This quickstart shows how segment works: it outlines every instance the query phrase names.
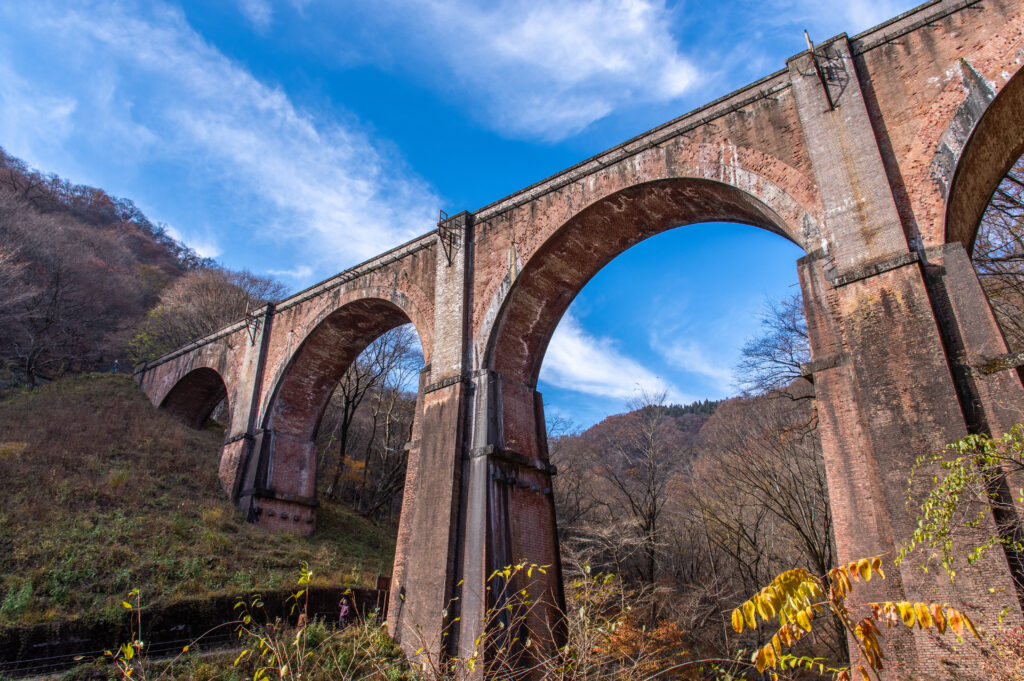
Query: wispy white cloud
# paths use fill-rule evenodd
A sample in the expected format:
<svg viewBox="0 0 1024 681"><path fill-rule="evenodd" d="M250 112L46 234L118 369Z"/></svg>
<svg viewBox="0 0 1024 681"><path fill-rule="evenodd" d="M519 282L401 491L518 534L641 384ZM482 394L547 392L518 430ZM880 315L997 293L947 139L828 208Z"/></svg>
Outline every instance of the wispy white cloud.
<svg viewBox="0 0 1024 681"><path fill-rule="evenodd" d="M171 225L165 225L165 229L171 237L180 242L186 242L200 257L207 258L217 258L223 253L223 249L220 245L216 235L208 234L201 234L194 231L187 235L182 233L178 229Z"/></svg>
<svg viewBox="0 0 1024 681"><path fill-rule="evenodd" d="M801 29L807 27L820 39L844 31L855 33L893 16L913 0L850 0L824 12L818 0L744 0L734 3L710 3L705 7L667 7L665 0L497 0L486 2L475 0L380 0L360 4L369 22L378 22L383 37L403 36L389 47L372 46L371 50L391 51L393 63L420 64L439 88L465 96L471 110L484 119L485 124L506 135L555 141L574 135L596 121L631 107L677 101L711 78L720 85L736 71L752 71L758 75L781 67L789 53L777 54L778 37L785 34L798 52L802 45ZM405 59L393 57L395 50L407 52ZM682 29L691 15L701 18Z"/></svg>
<svg viewBox="0 0 1024 681"><path fill-rule="evenodd" d="M0 113L6 140L13 136L46 140L52 124L24 113L45 105L66 140L76 136L92 138L99 149L117 138L137 140L131 157L136 162L185 164L208 185L221 187L224 204L237 206L239 215L264 242L294 248L318 274L329 274L430 229L438 201L430 189L380 144L356 126L320 120L295 105L281 87L261 80L206 42L189 25L180 11L167 5L116 4L42 7L31 13L0 7L0 21L15 25L22 40L27 33L38 36L36 48L68 70L56 96L54 83L0 82ZM8 64L0 48L0 74L16 70ZM182 234L192 245L196 236L179 225Z"/></svg>
<svg viewBox="0 0 1024 681"><path fill-rule="evenodd" d="M5 137L0 142L9 149L16 147L38 156L44 155L43 148L58 144L69 136L73 128L73 117L78 107L77 99L63 93L40 92L31 81L18 74L14 68L0 59L0 129Z"/></svg>
<svg viewBox="0 0 1024 681"><path fill-rule="evenodd" d="M821 42L840 33L856 34L919 4L919 0L850 0L823 4L820 0L732 0L728 2L706 3L688 2L680 13L677 31L683 51L692 55L711 93L720 94L784 67L785 59L806 49L803 30L808 30L812 39ZM692 104L700 104L700 97L693 100Z"/></svg>
<svg viewBox="0 0 1024 681"><path fill-rule="evenodd" d="M243 15L252 26L259 32L264 32L270 27L273 20L273 9L269 0L238 0L238 6Z"/></svg>
<svg viewBox="0 0 1024 681"><path fill-rule="evenodd" d="M701 377L720 395L728 395L735 391L733 386L734 382L733 371L731 365L721 363L710 356L708 352L698 343L693 340L676 340L668 342L656 338L651 340L653 348L659 352L664 361L672 367L678 370Z"/></svg>
<svg viewBox="0 0 1024 681"><path fill-rule="evenodd" d="M510 135L555 140L568 137L619 108L638 104L672 101L697 83L698 70L682 53L670 29L671 14L662 0L558 0L542 3L520 0L480 3L469 0L440 0L433 2L391 0L375 4L381 13L387 13L389 25L398 22L411 37L405 48L419 49L421 58L432 70L439 61L448 88L453 84L471 96L473 106L496 130Z"/></svg>
<svg viewBox="0 0 1024 681"><path fill-rule="evenodd" d="M304 281L308 281L313 273L313 269L305 265L299 265L290 269L272 269L268 270L268 274L278 277L285 278L291 280Z"/></svg>
<svg viewBox="0 0 1024 681"><path fill-rule="evenodd" d="M663 380L636 360L620 352L612 339L591 336L570 312L563 317L548 347L541 370L540 380L560 388L601 397L629 400L641 392L654 393L666 392L669 402L689 402L693 399L683 395L672 385Z"/></svg>

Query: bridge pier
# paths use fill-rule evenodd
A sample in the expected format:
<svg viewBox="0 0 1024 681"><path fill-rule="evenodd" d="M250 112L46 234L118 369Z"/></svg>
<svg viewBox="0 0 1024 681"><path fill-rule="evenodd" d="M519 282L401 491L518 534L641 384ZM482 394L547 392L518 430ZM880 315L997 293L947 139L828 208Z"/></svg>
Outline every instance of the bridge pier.
<svg viewBox="0 0 1024 681"><path fill-rule="evenodd" d="M530 664L529 654L548 651L562 629L563 601L551 477L554 472L548 463L542 396L533 389L505 379L491 370L469 371L468 302L466 293L471 282L467 259L472 249L472 227L465 213L450 218L458 224L452 253L439 253L436 286L445 296L438 308L430 367L421 374L416 432L410 452L388 617L389 629L413 658L434 663L454 656L463 660L476 656L479 671L494 665L519 669ZM502 594L526 589L533 603L515 628L498 629L497 620L509 620ZM511 585L490 577L494 571L524 561L544 568L517 577ZM493 649L506 644L512 652L496 660ZM522 645L529 636L534 641L529 651ZM491 638L481 645L486 627Z"/></svg>
<svg viewBox="0 0 1024 681"><path fill-rule="evenodd" d="M249 518L266 529L304 535L311 534L316 524L317 494L317 472L318 450L315 442L292 436L285 432L261 428L254 434L252 449L255 463L239 493L240 501L247 502Z"/></svg>
<svg viewBox="0 0 1024 681"><path fill-rule="evenodd" d="M549 464L541 393L504 377L492 370L474 371L473 444L464 464L466 484L463 500L461 571L462 576L460 629L455 654L464 659L472 654L487 622L490 628L489 650L479 651L485 664L506 670L532 667L536 656L552 652L563 636L564 602L552 483L555 469ZM530 605L524 609L504 611L511 595L527 592ZM493 572L522 563L541 568L517 572L509 582ZM494 659L491 648L503 648L508 651L502 660Z"/></svg>
<svg viewBox="0 0 1024 681"><path fill-rule="evenodd" d="M421 374L417 413L419 439L410 450L388 614L388 629L415 662L438 665L449 656L459 640L458 555L463 509L462 499L467 423L469 416L469 387L464 378L467 353L468 306L465 299L468 284L469 216L464 212L448 220L453 235L446 249L438 248L431 255L435 260L434 287L436 299L433 342L429 350L430 364Z"/></svg>
<svg viewBox="0 0 1024 681"><path fill-rule="evenodd" d="M992 550L968 572L961 571L955 584L938 568L925 573L914 555L894 570L888 565L915 530L915 516L907 507L908 476L919 454L938 451L947 443L968 433L941 345L919 265L914 263L837 287L826 277L827 259L810 255L799 264L812 348L812 364L819 426L834 521L839 564L881 554L887 561L887 579L858 587L858 602L918 600L961 603L967 598L970 610L991 624L1006 607L1008 622L1020 623L1020 607L1005 554ZM895 629L886 633L901 667L899 671L915 678L943 678L945 654L929 632ZM961 536L960 554L997 532L993 519L989 516L971 536ZM960 657L969 663L973 651Z"/></svg>
<svg viewBox="0 0 1024 681"><path fill-rule="evenodd" d="M399 529L387 620L390 632L415 661L439 664L449 655L452 636L451 624L457 616L456 583L458 578L456 554L459 526L460 494L466 387L462 382L426 391L422 398L422 429L419 443L409 451L406 478L406 487Z"/></svg>
<svg viewBox="0 0 1024 681"><path fill-rule="evenodd" d="M916 458L980 428L981 414L990 412L993 424L1006 426L1008 410L996 402L1024 398L1019 381L981 379L970 402L964 389L969 381L952 341L969 339L972 349L997 348L1003 342L965 252L949 246L925 251L915 225L900 215L878 135L868 113L857 65L847 38L841 36L824 48L842 87L819 80L809 54L790 60L789 67L807 147L828 220L828 244L798 261L798 266L809 335L820 432L840 564L877 554L893 559L916 528L914 513L907 508L907 483ZM938 569L925 574L913 557L864 588L862 600L962 602L970 593L970 609L993 623L1005 608L1011 623L1021 623L1021 611L1006 554L994 550L953 583ZM887 633L900 668L884 671L884 678L943 678L947 671L941 647L930 632L897 630ZM990 514L970 536L960 537L962 554L998 531ZM960 656L966 664L981 652L973 647Z"/></svg>

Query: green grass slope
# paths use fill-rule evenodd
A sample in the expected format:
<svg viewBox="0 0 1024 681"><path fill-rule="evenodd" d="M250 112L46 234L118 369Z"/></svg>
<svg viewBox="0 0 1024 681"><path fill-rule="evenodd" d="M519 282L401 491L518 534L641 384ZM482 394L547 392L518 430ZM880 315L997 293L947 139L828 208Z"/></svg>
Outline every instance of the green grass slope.
<svg viewBox="0 0 1024 681"><path fill-rule="evenodd" d="M394 553L394 530L369 523L343 506L327 502L321 506L317 531L309 538L269 533L244 522L220 489L216 472L221 433L193 431L152 406L128 376L107 374L70 377L0 401L0 620L8 625L85 617L105 620L121 617L120 602L127 591L138 586L144 603L155 605L215 594L238 594L293 585L299 564L306 560L313 568L317 585L370 585L379 568L389 574Z"/></svg>

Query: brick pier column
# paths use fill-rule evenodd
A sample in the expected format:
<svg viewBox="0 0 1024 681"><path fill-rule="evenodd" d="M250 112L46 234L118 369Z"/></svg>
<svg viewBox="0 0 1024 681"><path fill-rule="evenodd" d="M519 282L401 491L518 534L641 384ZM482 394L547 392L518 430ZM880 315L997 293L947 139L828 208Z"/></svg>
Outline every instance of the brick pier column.
<svg viewBox="0 0 1024 681"><path fill-rule="evenodd" d="M478 655L477 675L491 664L519 666L531 663L528 655L544 649L561 630L562 591L552 491L541 398L532 388L504 380L492 370L470 371L469 298L473 241L469 215L464 213L449 218L450 248L438 248L434 334L429 371L422 376L417 438L411 445L388 617L389 629L416 662ZM487 579L494 570L523 561L545 567L546 574L535 570L529 580L519 580L510 587L529 590L533 602L526 623L536 643L495 661L492 647L477 651L477 642L484 631L486 612L495 605L501 585ZM495 619L490 633L525 640L528 632L503 630Z"/></svg>
<svg viewBox="0 0 1024 681"><path fill-rule="evenodd" d="M825 207L827 244L801 260L798 266L808 324L821 439L834 518L839 562L884 554L888 564L915 529L913 511L906 508L908 478L916 457L936 451L969 431L961 396L948 356L952 326L959 326L963 343L980 351L994 344L999 332L990 325L968 330L962 326L988 307L955 250L934 253L936 261L949 261L944 275L933 270L926 283L927 255L901 222L846 36L818 48L829 67L823 84L808 53L790 60L789 69L813 172ZM858 590L863 600L923 600L956 603L992 626L1005 606L1012 624L1021 619L1006 557L1000 552L990 552L973 568L960 573L955 585L938 569L925 574L913 560L887 571L888 579ZM947 656L928 632L894 629L887 632L894 654L884 678L948 679ZM1002 379L977 381L979 401L993 423L1003 424L1007 414L996 405L1003 398L1016 399L1020 388ZM946 295L948 314L938 315L940 294ZM996 527L989 517L978 532L991 534ZM966 651L956 658L969 665L972 652Z"/></svg>
<svg viewBox="0 0 1024 681"><path fill-rule="evenodd" d="M240 384L237 390L236 404L231 405L232 409L230 431L227 435L220 459L219 475L222 486L231 499L237 503L247 516L251 508L252 496L241 496L242 490L247 488L246 481L249 466L259 456L254 435L259 412L267 349L272 332L274 305L268 304L255 312L252 322L252 334L248 339L249 343L242 368L239 372Z"/></svg>
<svg viewBox="0 0 1024 681"><path fill-rule="evenodd" d="M502 660L487 659L486 663L520 668L534 665L533 654L548 654L562 638L564 604L552 485L553 467L549 465L542 397L534 389L487 369L474 373L473 442L465 468L467 481L464 495L463 548L461 554L463 585L460 593L461 619L457 653L461 658L473 654L476 638L483 632L485 616L490 620L492 638L498 635L511 652ZM510 619L498 595L518 593L526 589L531 602L525 613L515 613L516 627L509 627ZM543 567L529 575L521 573L508 585L502 578L487 579L494 571L523 562ZM529 638L533 641L529 649L521 645Z"/></svg>
<svg viewBox="0 0 1024 681"><path fill-rule="evenodd" d="M468 214L462 213L449 219L454 236L449 249L436 245L437 258L434 330L430 366L421 376L416 429L420 438L410 448L388 615L389 632L398 640L415 665L429 660L438 665L451 652L458 606L456 595L462 474L465 455L469 388L465 379L466 335L467 244L469 240Z"/></svg>

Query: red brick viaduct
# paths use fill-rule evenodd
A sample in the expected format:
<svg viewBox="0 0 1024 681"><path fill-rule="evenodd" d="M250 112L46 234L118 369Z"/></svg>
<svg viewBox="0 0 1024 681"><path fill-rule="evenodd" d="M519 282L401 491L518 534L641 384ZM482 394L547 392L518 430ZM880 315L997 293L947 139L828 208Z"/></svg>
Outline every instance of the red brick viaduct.
<svg viewBox="0 0 1024 681"><path fill-rule="evenodd" d="M797 261L814 360L804 368L814 380L840 560L894 553L914 528L905 506L905 484L914 459L970 432L1001 432L1023 418L1024 390L1015 368L1024 358L1010 356L968 257L981 215L997 184L1024 149L1024 4L1018 0L938 0L852 38L841 35L789 59L784 69L475 212L453 215L439 228L138 369L137 379L152 401L198 427L226 394L231 418L219 463L222 486L252 520L270 529L310 533L316 521L316 430L328 397L350 362L381 332L411 321L422 340L426 366L421 375L394 570L388 623L406 648L460 655L472 649L487 602L484 583L491 570L519 560L557 565L558 550L538 374L549 338L575 295L605 264L637 242L674 227L705 221L740 222L770 230L799 244L807 253ZM1007 558L993 553L955 584L909 565L893 569L874 597L958 602L990 619L1006 606L1011 623L1022 620ZM897 634L894 653L912 678L944 678L943 655L926 633ZM552 569L541 589L550 605L562 602L560 574ZM545 607L537 615L557 628L555 607Z"/></svg>

